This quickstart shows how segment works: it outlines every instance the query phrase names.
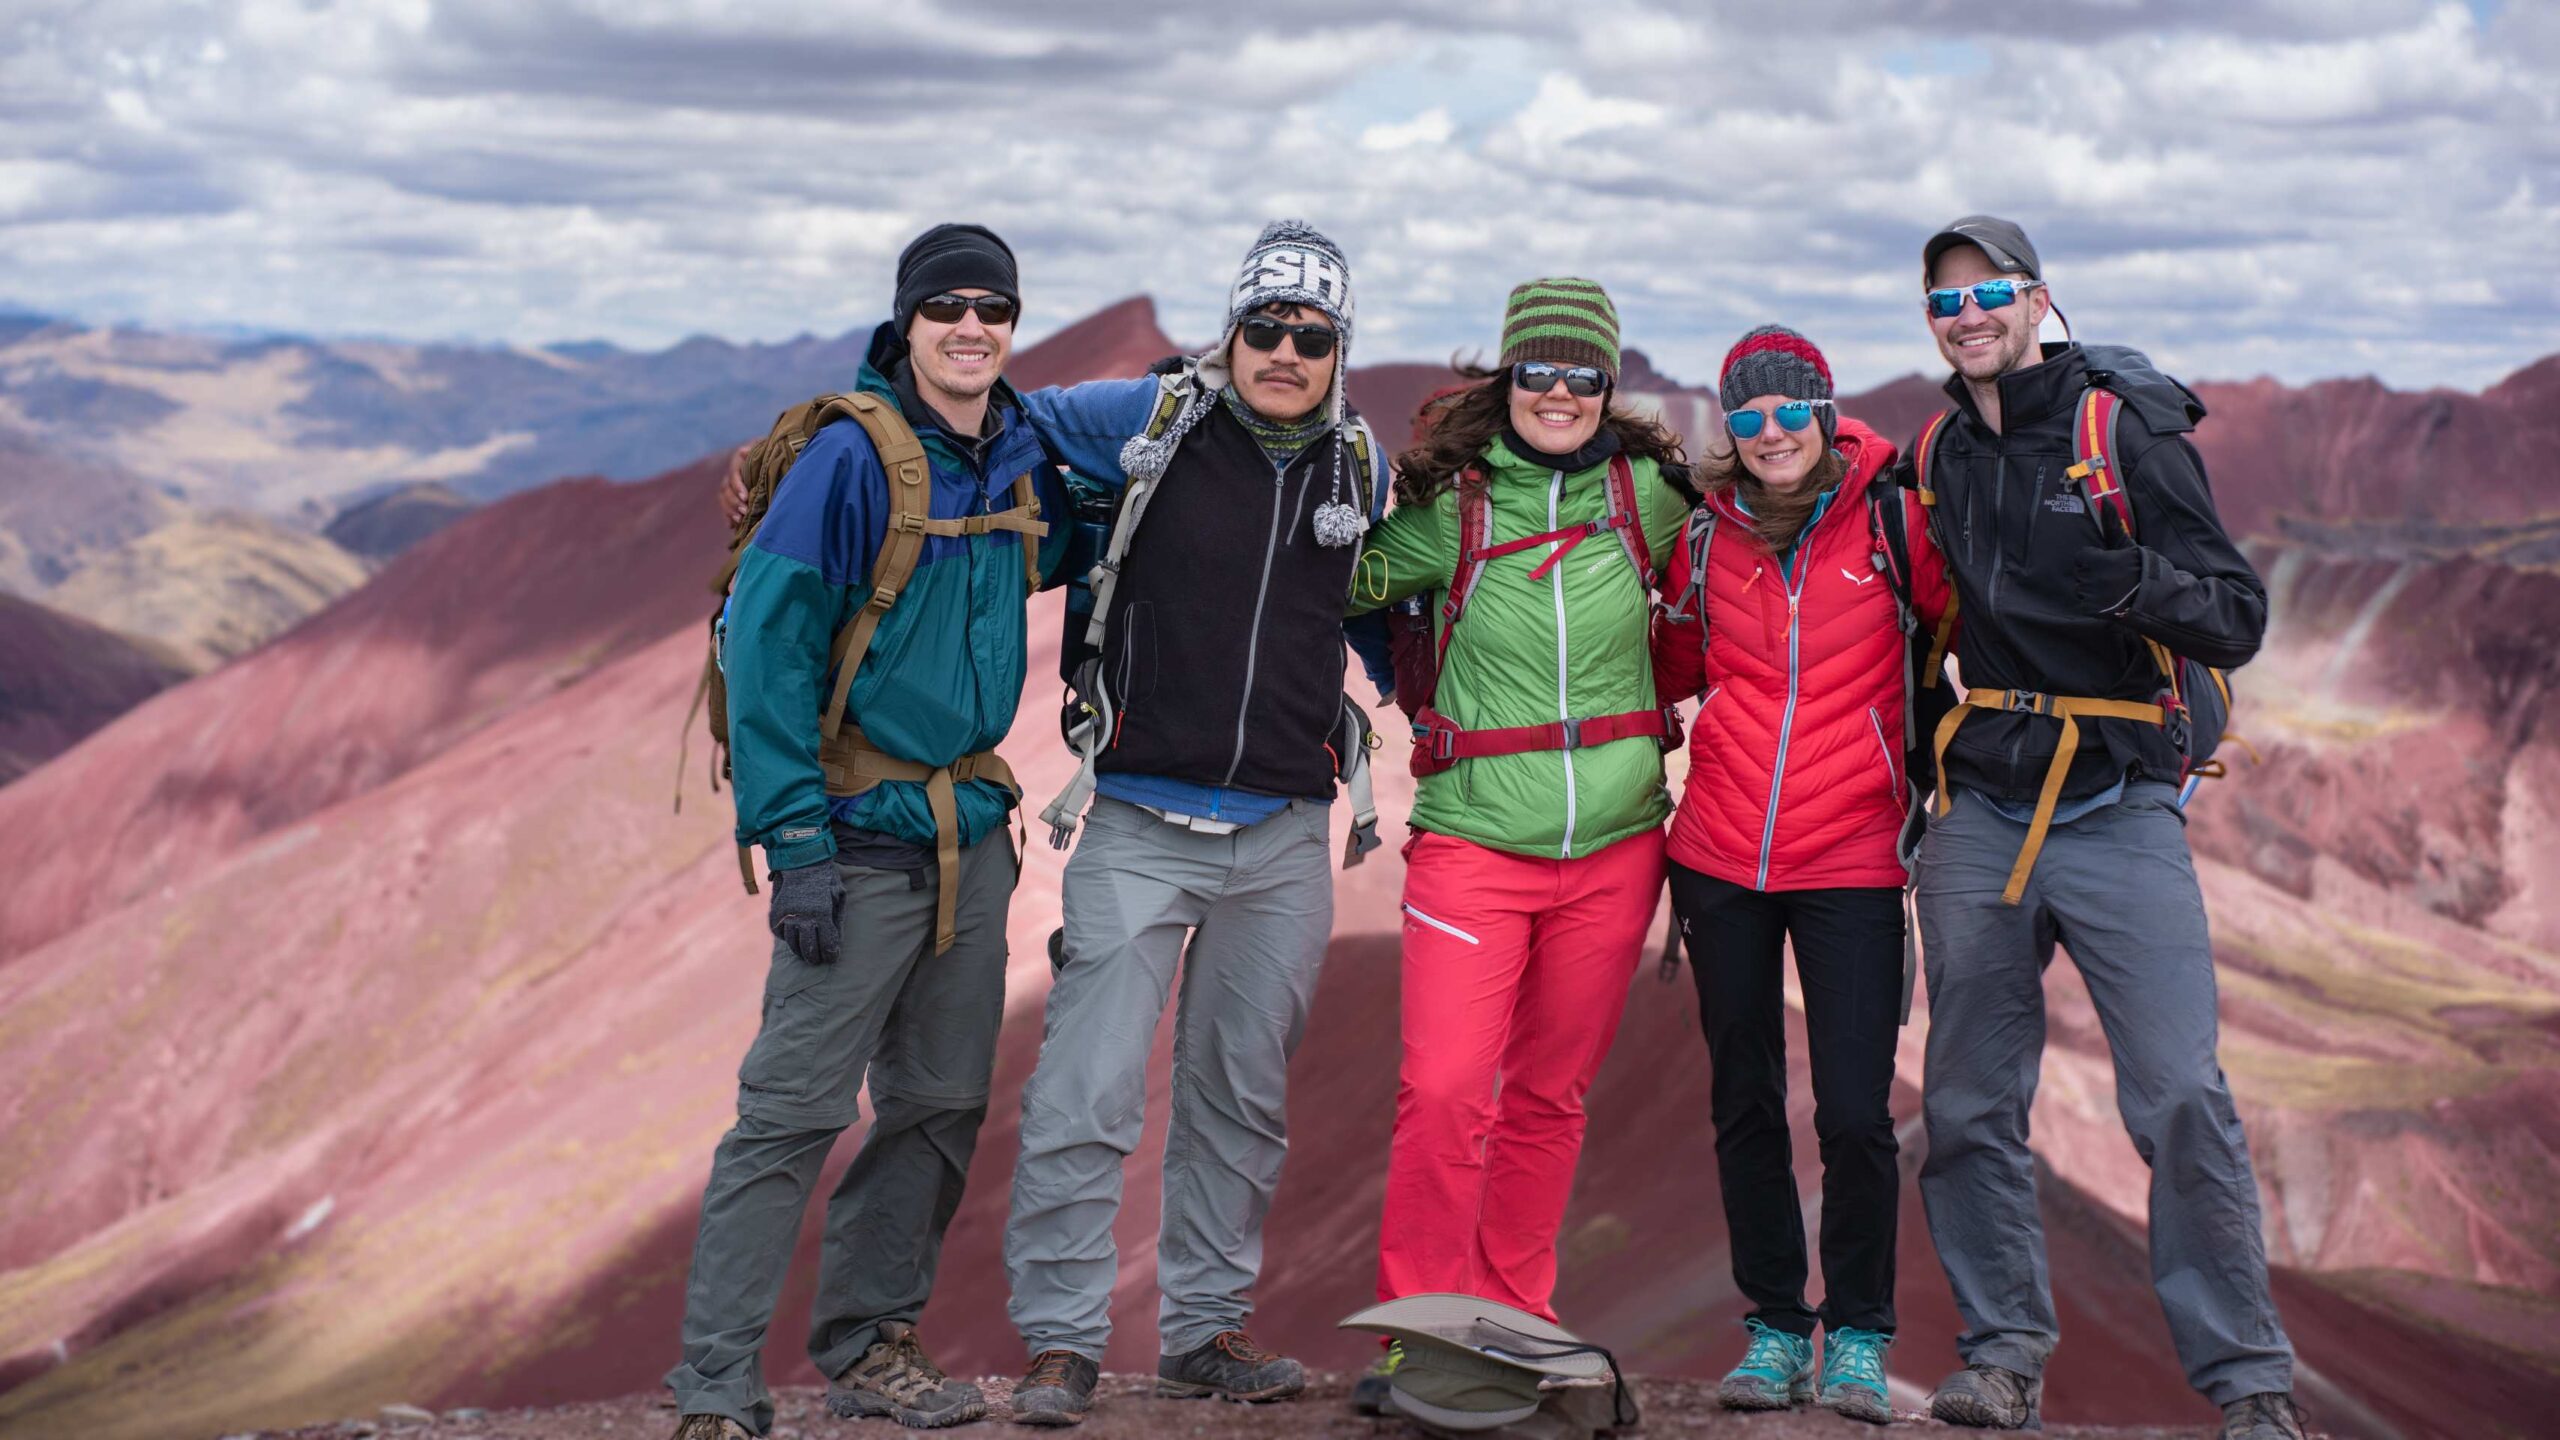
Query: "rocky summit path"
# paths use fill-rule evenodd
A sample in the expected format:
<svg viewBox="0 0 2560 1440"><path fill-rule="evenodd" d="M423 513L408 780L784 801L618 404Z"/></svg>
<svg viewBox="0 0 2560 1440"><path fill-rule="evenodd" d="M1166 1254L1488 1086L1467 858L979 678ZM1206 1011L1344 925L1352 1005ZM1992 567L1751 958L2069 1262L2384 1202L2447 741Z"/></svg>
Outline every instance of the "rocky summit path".
<svg viewBox="0 0 2560 1440"><path fill-rule="evenodd" d="M1095 1411L1073 1434L1077 1440L1417 1440L1421 1432L1400 1421L1365 1419L1349 1409L1350 1376L1319 1374L1297 1401L1255 1406L1154 1399L1148 1378L1106 1375ZM222 1440L564 1440L665 1440L678 1418L663 1395L641 1395L554 1408L491 1411L459 1410L439 1415L395 1405L379 1415L278 1432L245 1432ZM1638 1435L1734 1437L1738 1440L1839 1440L1879 1436L1879 1429L1814 1409L1782 1414L1740 1415L1716 1407L1712 1382L1642 1380L1637 1385L1644 1416ZM888 1420L841 1421L826 1411L822 1390L790 1387L776 1394L777 1418L770 1440L894 1440L903 1432ZM2056 1426L2042 1432L2048 1440L2184 1440L2210 1432L2177 1429ZM980 1381L997 1412L988 1422L954 1431L955 1439L996 1440L1045 1432L1018 1431L1004 1421L1012 1380L1003 1378ZM1923 1431L1951 1436L1975 1434L1907 1413L1893 1431Z"/></svg>

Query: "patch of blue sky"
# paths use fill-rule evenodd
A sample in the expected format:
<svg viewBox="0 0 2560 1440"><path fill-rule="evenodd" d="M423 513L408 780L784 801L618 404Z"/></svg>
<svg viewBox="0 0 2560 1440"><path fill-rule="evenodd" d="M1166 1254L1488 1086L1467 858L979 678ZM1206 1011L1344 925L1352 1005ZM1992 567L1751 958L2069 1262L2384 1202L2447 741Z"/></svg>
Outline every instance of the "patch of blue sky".
<svg viewBox="0 0 2560 1440"><path fill-rule="evenodd" d="M1433 40L1397 61L1363 72L1336 91L1324 108L1355 135L1373 125L1399 125L1437 108L1448 115L1459 137L1476 135L1518 112L1537 92L1542 76L1554 68L1552 58L1542 58L1537 48L1519 36L1495 35Z"/></svg>

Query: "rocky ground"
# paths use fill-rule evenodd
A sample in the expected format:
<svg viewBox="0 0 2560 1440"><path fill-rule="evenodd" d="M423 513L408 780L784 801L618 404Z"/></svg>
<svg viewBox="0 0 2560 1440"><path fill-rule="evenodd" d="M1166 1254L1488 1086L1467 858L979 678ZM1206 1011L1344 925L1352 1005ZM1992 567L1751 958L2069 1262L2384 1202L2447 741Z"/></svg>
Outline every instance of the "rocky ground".
<svg viewBox="0 0 2560 1440"><path fill-rule="evenodd" d="M1365 1419L1348 1409L1349 1376L1318 1375L1305 1397L1294 1403L1254 1406L1156 1400L1144 1377L1105 1376L1102 1402L1077 1433L1078 1440L1365 1440L1420 1435L1402 1422ZM628 1440L672 1434L677 1418L663 1395L643 1395L557 1408L433 1413L405 1406L389 1406L378 1416L280 1432L233 1435L222 1440L354 1440L358 1437L404 1437L408 1440ZM1873 1428L1814 1409L1785 1414L1739 1415L1716 1408L1712 1382L1640 1381L1644 1434L1784 1440L1873 1436ZM891 1440L901 1432L887 1420L842 1421L827 1413L823 1392L813 1387L780 1390L771 1440L816 1440L829 1436ZM2051 1440L2159 1440L2196 1435L2196 1431L2064 1426L2042 1432ZM992 1424L1001 1424L1011 1379L981 1381L998 1410ZM1968 1434L1906 1412L1902 1427ZM995 1440L1008 1432L981 1428L975 1433Z"/></svg>

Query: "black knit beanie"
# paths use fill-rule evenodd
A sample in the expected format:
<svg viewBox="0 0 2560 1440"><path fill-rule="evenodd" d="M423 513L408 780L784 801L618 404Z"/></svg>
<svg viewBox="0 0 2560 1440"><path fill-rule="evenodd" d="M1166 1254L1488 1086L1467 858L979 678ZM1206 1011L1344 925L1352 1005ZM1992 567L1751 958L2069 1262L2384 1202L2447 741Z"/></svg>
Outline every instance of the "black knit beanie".
<svg viewBox="0 0 2560 1440"><path fill-rule="evenodd" d="M977 224L947 223L934 226L911 241L898 260L894 306L894 325L901 342L906 338L917 304L936 295L961 288L985 289L1020 303L1016 262L1012 250L992 231Z"/></svg>

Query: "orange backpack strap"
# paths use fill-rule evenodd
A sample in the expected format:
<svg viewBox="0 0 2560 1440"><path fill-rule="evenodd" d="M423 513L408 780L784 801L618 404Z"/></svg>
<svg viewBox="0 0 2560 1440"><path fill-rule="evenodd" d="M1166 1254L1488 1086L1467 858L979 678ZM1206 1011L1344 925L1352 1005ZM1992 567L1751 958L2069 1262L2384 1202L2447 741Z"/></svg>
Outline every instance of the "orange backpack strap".
<svg viewBox="0 0 2560 1440"><path fill-rule="evenodd" d="M1913 489L1928 515L1933 540L1938 533L1935 511L1939 500L1930 480L1936 444L1953 411L1941 409L1924 427L1913 451ZM1958 600L1954 587L1950 586L1947 604L1933 632L1931 649L1923 668L1922 685L1934 688L1946 657L1959 613Z"/></svg>
<svg viewBox="0 0 2560 1440"><path fill-rule="evenodd" d="M1924 506L1934 510L1937 504L1937 497L1930 480L1936 441L1953 411L1941 410L1925 425L1913 452L1914 488Z"/></svg>

